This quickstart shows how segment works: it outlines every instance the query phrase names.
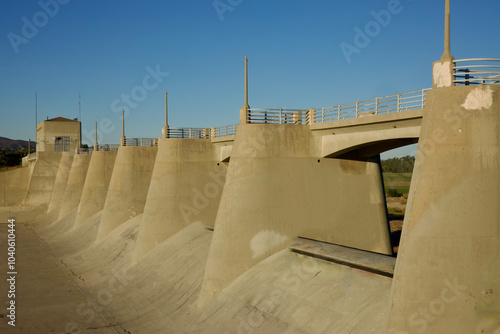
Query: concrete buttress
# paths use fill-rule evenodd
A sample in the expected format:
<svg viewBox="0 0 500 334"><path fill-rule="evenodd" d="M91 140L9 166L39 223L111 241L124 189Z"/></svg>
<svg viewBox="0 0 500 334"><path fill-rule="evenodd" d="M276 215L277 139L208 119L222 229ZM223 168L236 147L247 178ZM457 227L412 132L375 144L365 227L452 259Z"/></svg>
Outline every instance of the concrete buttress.
<svg viewBox="0 0 500 334"><path fill-rule="evenodd" d="M313 158L314 144L308 126L292 125L261 125L250 124L239 126L235 140L217 216L199 303L204 304L240 275L260 261L289 245L293 238L300 236L384 254L392 254L380 170L377 159L353 160Z"/></svg>

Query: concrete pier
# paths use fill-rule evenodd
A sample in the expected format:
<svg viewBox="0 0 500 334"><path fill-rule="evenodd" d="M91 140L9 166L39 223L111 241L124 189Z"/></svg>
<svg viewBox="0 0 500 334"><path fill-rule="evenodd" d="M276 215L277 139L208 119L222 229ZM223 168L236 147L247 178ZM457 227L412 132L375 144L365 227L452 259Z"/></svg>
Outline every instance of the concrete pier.
<svg viewBox="0 0 500 334"><path fill-rule="evenodd" d="M85 154L78 154L74 157L73 161L70 174L68 180L64 193L64 198L63 203L60 210L59 219L61 219L71 211L78 207L85 182L88 168L91 159L91 155Z"/></svg>
<svg viewBox="0 0 500 334"><path fill-rule="evenodd" d="M216 149L209 139L164 139L159 142L157 155L145 206L143 220L136 248L138 260L165 240L192 223L199 222L213 228L226 176L227 165L218 159Z"/></svg>
<svg viewBox="0 0 500 334"><path fill-rule="evenodd" d="M109 185L114 167L117 154L117 151L95 151L92 153L84 186L78 208L78 210L74 226L76 228L81 225L84 221L103 209L105 204L106 198L108 191Z"/></svg>
<svg viewBox="0 0 500 334"><path fill-rule="evenodd" d="M103 238L114 229L126 221L138 215L143 213L145 205L155 161L157 151L157 147L134 147L120 146L118 151L105 202L102 218L97 237L97 241Z"/></svg>
<svg viewBox="0 0 500 334"><path fill-rule="evenodd" d="M434 89L428 98L410 191L390 303L391 307L387 333L417 332L440 333L498 333L500 306L498 295L500 288L500 214L498 210L500 199L500 141L498 135L500 127L500 86L465 86Z"/></svg>

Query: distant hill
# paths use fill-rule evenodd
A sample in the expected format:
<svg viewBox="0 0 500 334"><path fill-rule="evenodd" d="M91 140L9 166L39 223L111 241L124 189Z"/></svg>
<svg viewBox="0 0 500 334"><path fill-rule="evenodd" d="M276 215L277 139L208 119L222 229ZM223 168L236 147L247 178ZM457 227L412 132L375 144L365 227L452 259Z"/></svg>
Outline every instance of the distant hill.
<svg viewBox="0 0 500 334"><path fill-rule="evenodd" d="M28 141L22 140L13 140L8 138L2 137L0 137L0 150L2 150L7 153L7 152L26 151L27 151L28 147ZM35 148L35 143L31 141L31 150L32 152Z"/></svg>

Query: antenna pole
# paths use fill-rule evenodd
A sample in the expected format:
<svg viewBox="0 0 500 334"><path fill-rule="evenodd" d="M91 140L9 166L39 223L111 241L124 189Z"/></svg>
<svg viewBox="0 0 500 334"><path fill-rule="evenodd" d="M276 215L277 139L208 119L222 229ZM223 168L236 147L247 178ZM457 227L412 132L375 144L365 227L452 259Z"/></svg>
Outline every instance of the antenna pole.
<svg viewBox="0 0 500 334"><path fill-rule="evenodd" d="M81 112L81 96L79 92L79 116L80 128L80 132L79 145L78 145L80 149L82 146L82 136L81 132L82 134L81 127L82 129Z"/></svg>

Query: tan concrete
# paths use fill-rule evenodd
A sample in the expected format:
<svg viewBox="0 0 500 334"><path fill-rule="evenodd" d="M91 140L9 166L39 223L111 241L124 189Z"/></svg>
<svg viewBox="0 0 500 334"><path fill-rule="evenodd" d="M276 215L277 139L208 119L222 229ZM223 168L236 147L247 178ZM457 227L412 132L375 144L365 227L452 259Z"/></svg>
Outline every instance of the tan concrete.
<svg viewBox="0 0 500 334"><path fill-rule="evenodd" d="M54 186L48 207L48 212L59 211L62 205L64 198L66 186L69 178L74 156L74 152L63 152L59 165L55 181Z"/></svg>
<svg viewBox="0 0 500 334"><path fill-rule="evenodd" d="M227 168L225 163L220 162L217 148L207 139L168 139L159 141L158 151L149 189L140 233L138 237L137 250L137 258L141 258L159 244L191 223L200 222L210 227L214 226L220 199L224 185Z"/></svg>
<svg viewBox="0 0 500 334"><path fill-rule="evenodd" d="M62 152L48 152L38 151L36 160L34 162L30 162L30 178L26 195L23 201L23 205L31 205L35 206L40 205L44 205L48 206L52 193L56 178L60 160L62 156Z"/></svg>
<svg viewBox="0 0 500 334"><path fill-rule="evenodd" d="M29 181L29 167L22 167L0 172L0 207L13 206L21 203L26 195L26 193Z"/></svg>
<svg viewBox="0 0 500 334"><path fill-rule="evenodd" d="M37 152L55 152L55 142L58 137L69 137L69 147L66 147L66 151L73 152L80 144L80 122L60 117L40 122L37 126Z"/></svg>
<svg viewBox="0 0 500 334"><path fill-rule="evenodd" d="M47 333L74 333L76 323L84 316L85 326L81 328L83 333L117 333L110 328L109 324L91 304L87 304L88 298L75 283L72 275L65 272L58 266L59 261L52 257L25 225L18 223L16 227L16 294L15 298L16 306L16 318L15 327L8 325L9 320L6 316L8 299L6 294L9 290L4 271L0 283L0 291L2 291L2 306L0 322L0 332L8 334ZM7 241L7 224L0 224L0 244L5 245ZM0 252L0 263L7 264L7 250ZM81 304L86 306L82 309Z"/></svg>
<svg viewBox="0 0 500 334"><path fill-rule="evenodd" d="M46 214L47 210L47 205L32 206L22 205L17 205L19 206L0 207L0 222L5 222L9 219L13 218L17 220L16 221L24 223L30 222L37 219Z"/></svg>
<svg viewBox="0 0 500 334"><path fill-rule="evenodd" d="M500 326L500 300L497 295L500 290L500 214L498 208L500 197L500 140L498 134L500 130L500 86L464 86L434 89L429 94L409 197L400 246L390 304L391 310L387 333L497 333ZM466 102L474 99L474 109Z"/></svg>
<svg viewBox="0 0 500 334"><path fill-rule="evenodd" d="M86 178L87 173L91 158L91 155L85 154L76 154L74 157L70 173L67 184L65 189L64 198L60 211L59 218L60 220L62 218L74 209L78 207L83 189Z"/></svg>
<svg viewBox="0 0 500 334"><path fill-rule="evenodd" d="M117 154L117 151L93 151L86 177L84 186L78 208L78 211L75 222L75 228L81 225L84 221L103 209L105 202Z"/></svg>
<svg viewBox="0 0 500 334"><path fill-rule="evenodd" d="M380 170L378 162L313 158L310 153L311 135L308 126L250 125L239 126L228 170L227 179L220 203L201 296L201 303L208 301L241 274L266 257L286 247L296 235L385 254L392 254Z"/></svg>
<svg viewBox="0 0 500 334"><path fill-rule="evenodd" d="M101 222L99 229L97 240L101 240L111 231L126 221L144 212L145 205L155 161L157 151L157 147L132 147L120 146L116 159L107 195Z"/></svg>

